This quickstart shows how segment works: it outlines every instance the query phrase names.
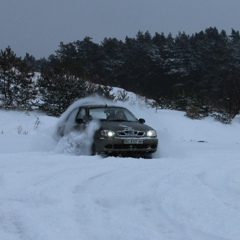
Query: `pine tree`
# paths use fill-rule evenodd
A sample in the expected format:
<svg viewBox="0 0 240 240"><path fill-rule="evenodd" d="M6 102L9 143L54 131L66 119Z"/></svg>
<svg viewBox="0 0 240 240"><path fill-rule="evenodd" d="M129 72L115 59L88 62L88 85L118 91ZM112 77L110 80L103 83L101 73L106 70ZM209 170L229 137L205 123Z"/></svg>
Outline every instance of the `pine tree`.
<svg viewBox="0 0 240 240"><path fill-rule="evenodd" d="M21 60L21 58L16 57L16 54L12 51L10 46L3 51L1 49L0 56L0 107L3 108L31 109L31 102L34 97L34 85L32 80L33 74L32 70L27 66L25 62Z"/></svg>
<svg viewBox="0 0 240 240"><path fill-rule="evenodd" d="M76 100L87 96L94 92L94 88L92 86L82 79L70 74L62 73L56 74L52 72L44 72L38 82L37 86L39 90L41 103L38 107L48 114L54 116L58 116L64 112L70 104Z"/></svg>
<svg viewBox="0 0 240 240"><path fill-rule="evenodd" d="M122 66L124 62L123 57L123 47L124 45L122 41L119 41L115 38L105 38L102 43L100 49L102 58L101 61L101 66L102 66L99 70L99 75L101 76L102 82L103 84L107 84L111 86L119 86L119 77L120 69Z"/></svg>

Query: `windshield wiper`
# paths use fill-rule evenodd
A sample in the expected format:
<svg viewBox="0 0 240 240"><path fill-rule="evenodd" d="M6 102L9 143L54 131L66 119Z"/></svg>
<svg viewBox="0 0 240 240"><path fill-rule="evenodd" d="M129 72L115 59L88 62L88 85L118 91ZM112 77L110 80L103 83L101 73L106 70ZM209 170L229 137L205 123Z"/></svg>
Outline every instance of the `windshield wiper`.
<svg viewBox="0 0 240 240"><path fill-rule="evenodd" d="M131 122L131 121L123 119L111 119L108 121L121 122Z"/></svg>

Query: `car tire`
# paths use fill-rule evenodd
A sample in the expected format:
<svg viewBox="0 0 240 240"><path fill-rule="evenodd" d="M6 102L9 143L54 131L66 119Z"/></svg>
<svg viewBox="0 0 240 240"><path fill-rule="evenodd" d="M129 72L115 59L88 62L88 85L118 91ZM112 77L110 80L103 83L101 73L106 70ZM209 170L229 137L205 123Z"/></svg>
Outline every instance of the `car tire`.
<svg viewBox="0 0 240 240"><path fill-rule="evenodd" d="M96 148L94 142L91 147L91 152L89 153L93 156L96 155Z"/></svg>
<svg viewBox="0 0 240 240"><path fill-rule="evenodd" d="M142 157L145 159L152 159L152 153L144 153Z"/></svg>

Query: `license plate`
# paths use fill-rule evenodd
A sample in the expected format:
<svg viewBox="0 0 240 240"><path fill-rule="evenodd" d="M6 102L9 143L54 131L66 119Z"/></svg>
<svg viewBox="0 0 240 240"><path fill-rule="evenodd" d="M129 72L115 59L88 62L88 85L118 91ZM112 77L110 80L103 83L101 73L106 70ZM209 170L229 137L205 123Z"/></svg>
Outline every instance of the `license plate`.
<svg viewBox="0 0 240 240"><path fill-rule="evenodd" d="M124 142L122 143L127 144L143 144L143 140L139 139L126 139L122 141Z"/></svg>

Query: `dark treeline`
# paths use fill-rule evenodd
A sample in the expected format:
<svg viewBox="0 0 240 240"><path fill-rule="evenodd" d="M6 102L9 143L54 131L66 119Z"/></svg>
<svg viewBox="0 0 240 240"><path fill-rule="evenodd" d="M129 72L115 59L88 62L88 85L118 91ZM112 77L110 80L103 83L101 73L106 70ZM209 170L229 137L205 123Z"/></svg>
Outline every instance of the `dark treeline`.
<svg viewBox="0 0 240 240"><path fill-rule="evenodd" d="M239 112L240 104L240 32L232 29L231 35L227 35L225 31L219 31L215 28L207 28L206 30L192 35L181 33L174 37L170 34L166 36L162 33L157 33L153 36L148 32L138 32L134 38L126 37L124 42L115 38L105 38L100 44L94 43L89 36L81 40L65 44L61 42L57 51L46 59L37 60L28 54L21 61L26 69L32 69L28 72L40 72L41 76L38 87L44 95L59 83L62 89L61 97L57 96L58 92L53 90L53 95L60 100L66 92L72 91L74 84L81 92L93 92L91 88L86 91L85 81L115 87L120 87L138 94L156 100L158 106L188 111L189 116L193 115L197 117L206 116L212 113L216 112L231 116L235 115ZM4 51L1 52L0 69L6 60L2 60ZM44 99L47 101L53 98L51 97ZM3 79L2 74L2 69L0 79ZM79 94L75 94L71 100Z"/></svg>

